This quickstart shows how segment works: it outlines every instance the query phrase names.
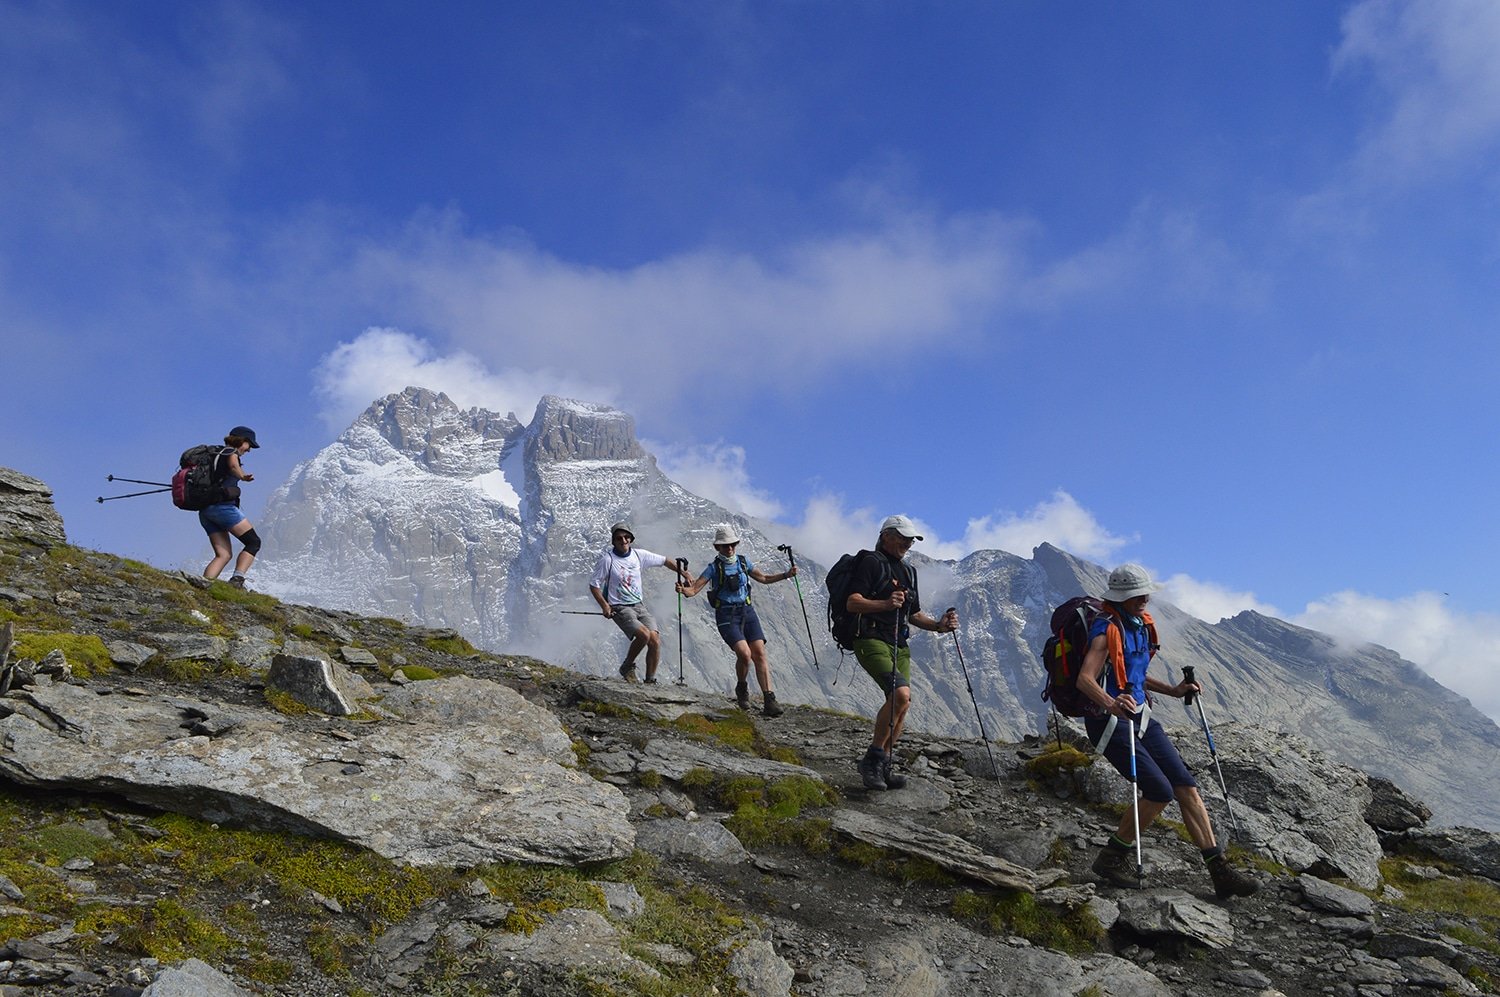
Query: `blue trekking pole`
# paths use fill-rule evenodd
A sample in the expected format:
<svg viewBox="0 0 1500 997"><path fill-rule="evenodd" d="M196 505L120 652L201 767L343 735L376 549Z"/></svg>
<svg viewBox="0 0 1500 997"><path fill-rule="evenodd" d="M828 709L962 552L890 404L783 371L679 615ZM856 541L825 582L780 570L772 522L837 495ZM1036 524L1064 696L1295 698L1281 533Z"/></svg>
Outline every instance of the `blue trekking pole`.
<svg viewBox="0 0 1500 997"><path fill-rule="evenodd" d="M1213 738L1209 728L1201 701L1196 693L1188 692L1184 697L1184 704L1193 705L1196 701L1201 726L1206 738L1209 749L1223 793L1226 808L1236 837L1243 839L1243 835L1232 807ZM1183 667L1184 680L1189 683L1195 683L1194 666L1189 665Z"/></svg>
<svg viewBox="0 0 1500 997"><path fill-rule="evenodd" d="M1139 817L1139 795L1137 779L1136 754L1135 742L1136 738L1134 720L1130 718L1127 722L1130 748L1130 765L1132 789L1132 812L1134 820L1135 837L1136 868L1138 885L1143 887L1144 883L1140 824Z"/></svg>

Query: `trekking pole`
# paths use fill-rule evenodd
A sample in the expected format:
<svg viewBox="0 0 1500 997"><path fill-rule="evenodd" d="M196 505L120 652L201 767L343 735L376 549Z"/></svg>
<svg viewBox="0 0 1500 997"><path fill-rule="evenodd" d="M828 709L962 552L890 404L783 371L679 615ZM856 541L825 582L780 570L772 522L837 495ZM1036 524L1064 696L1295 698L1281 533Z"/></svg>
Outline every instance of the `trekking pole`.
<svg viewBox="0 0 1500 997"><path fill-rule="evenodd" d="M596 610L594 611L585 611L559 610L560 614L571 615L581 615L598 616L602 618L603 614Z"/></svg>
<svg viewBox="0 0 1500 997"><path fill-rule="evenodd" d="M130 479L111 475L107 475L107 481L111 482L120 481L129 483L144 484L170 489L172 485L168 483L135 479Z"/></svg>
<svg viewBox="0 0 1500 997"><path fill-rule="evenodd" d="M798 578L794 573L792 577L797 591L809 637L809 642L815 670L820 670L816 653L816 649L808 614ZM796 568L793 551L790 545L777 545L777 550L786 553L791 567Z"/></svg>
<svg viewBox="0 0 1500 997"><path fill-rule="evenodd" d="M887 690L888 727L890 736L889 751L887 755L888 760L894 761L895 733L896 726L894 704L894 692L899 671L898 665L899 659L899 643L902 631L904 603L898 608L895 628L892 644L892 670Z"/></svg>
<svg viewBox="0 0 1500 997"><path fill-rule="evenodd" d="M1135 835L1136 869L1138 883L1143 889L1144 883L1140 824L1139 815L1139 796L1136 764L1135 725L1133 717L1127 721L1130 750L1130 764L1132 791L1132 812L1134 821Z"/></svg>
<svg viewBox="0 0 1500 997"><path fill-rule="evenodd" d="M965 664L956 629L951 633L960 664L976 714L976 718L986 750L996 781L999 781L1000 777L987 734L985 730L976 697ZM943 616L956 611L956 607L949 607Z"/></svg>
<svg viewBox="0 0 1500 997"><path fill-rule="evenodd" d="M100 496L95 500L101 504L107 501L160 493L168 492L172 490L170 486L151 490L108 497Z"/></svg>
<svg viewBox="0 0 1500 997"><path fill-rule="evenodd" d="M1232 807L1217 753L1215 743L1209 728L1201 701L1195 693L1189 692L1184 697L1185 705L1192 705L1196 702L1201 724L1224 796L1225 804L1236 837L1243 839L1243 835ZM1189 683L1195 683L1194 666L1183 666L1184 680Z"/></svg>
<svg viewBox="0 0 1500 997"><path fill-rule="evenodd" d="M678 616L679 678L675 684L681 686L685 685L683 658L683 627L682 604L682 593L679 586L678 591ZM679 557L675 560L680 573L686 572L687 566L687 560Z"/></svg>

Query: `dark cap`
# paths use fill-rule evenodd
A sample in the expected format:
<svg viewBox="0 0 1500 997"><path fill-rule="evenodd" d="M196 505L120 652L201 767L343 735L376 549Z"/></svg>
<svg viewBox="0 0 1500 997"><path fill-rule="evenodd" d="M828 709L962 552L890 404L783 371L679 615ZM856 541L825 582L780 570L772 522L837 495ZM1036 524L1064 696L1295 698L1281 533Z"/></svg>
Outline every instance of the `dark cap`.
<svg viewBox="0 0 1500 997"><path fill-rule="evenodd" d="M229 431L229 436L236 437L246 440L250 443L252 449L259 448L255 432L247 426L237 426Z"/></svg>

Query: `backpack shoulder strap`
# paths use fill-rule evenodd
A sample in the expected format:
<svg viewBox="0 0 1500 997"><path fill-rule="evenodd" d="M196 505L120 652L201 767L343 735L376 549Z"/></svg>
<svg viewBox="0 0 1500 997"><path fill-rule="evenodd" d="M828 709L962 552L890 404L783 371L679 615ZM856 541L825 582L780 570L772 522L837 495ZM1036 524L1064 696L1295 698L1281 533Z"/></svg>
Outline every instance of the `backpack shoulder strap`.
<svg viewBox="0 0 1500 997"><path fill-rule="evenodd" d="M1127 687L1127 681L1123 643L1123 631L1118 613L1106 603L1105 610L1108 617L1106 636L1108 660L1112 664L1117 687L1123 690Z"/></svg>

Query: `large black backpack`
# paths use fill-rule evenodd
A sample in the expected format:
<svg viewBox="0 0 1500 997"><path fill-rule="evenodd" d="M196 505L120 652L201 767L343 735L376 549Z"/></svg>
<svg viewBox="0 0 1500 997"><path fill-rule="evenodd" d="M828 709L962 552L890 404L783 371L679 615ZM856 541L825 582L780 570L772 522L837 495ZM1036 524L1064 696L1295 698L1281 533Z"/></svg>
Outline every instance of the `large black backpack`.
<svg viewBox="0 0 1500 997"><path fill-rule="evenodd" d="M842 555L825 577L828 596L827 614L830 633L839 647L845 650L853 650L854 641L860 637L863 614L852 613L847 610L847 599L852 592L854 573L860 562L867 556L876 556L875 551L861 549L858 553ZM890 565L886 557L877 557L883 572L881 586L892 577ZM908 564L907 569L912 588L916 589L916 570Z"/></svg>
<svg viewBox="0 0 1500 997"><path fill-rule="evenodd" d="M226 456L232 449L221 445L206 444L189 448L181 454L178 469L171 479L173 503L179 508L190 511L199 511L212 505L238 499L238 487L223 483L227 468Z"/></svg>

